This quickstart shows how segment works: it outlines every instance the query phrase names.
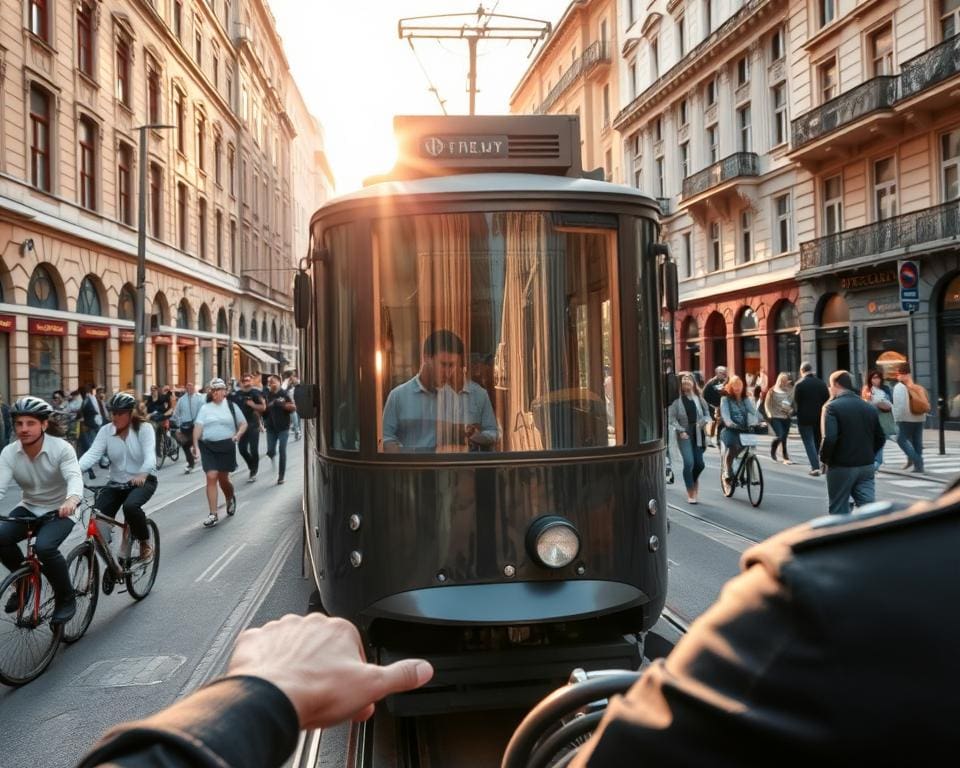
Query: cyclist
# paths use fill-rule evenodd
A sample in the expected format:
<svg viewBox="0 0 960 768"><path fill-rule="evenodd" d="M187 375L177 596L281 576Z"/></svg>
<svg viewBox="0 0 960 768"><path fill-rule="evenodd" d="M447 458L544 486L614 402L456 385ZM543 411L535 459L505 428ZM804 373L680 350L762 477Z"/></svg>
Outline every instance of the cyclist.
<svg viewBox="0 0 960 768"><path fill-rule="evenodd" d="M733 479L732 465L735 458L741 451L743 447L740 440L740 433L760 424L760 417L754 402L746 393L743 381L739 376L732 375L723 388L720 409L722 430L720 440L727 450L724 456L724 465L725 475L730 483Z"/></svg>
<svg viewBox="0 0 960 768"><path fill-rule="evenodd" d="M11 410L17 439L0 452L0 499L13 479L22 490L21 502L8 516L18 518L39 518L55 510L59 515L36 525L35 551L42 564L42 570L54 591L55 607L51 621L59 623L69 621L76 611L76 602L65 559L58 549L75 523L70 517L75 511L83 492L82 476L75 451L68 442L53 434L60 430L49 420L54 408L40 398L28 396L17 400ZM26 537L26 525L4 521L0 526L0 560L10 572L20 567L24 557L17 543ZM18 596L13 593L4 608L7 613L16 611Z"/></svg>
<svg viewBox="0 0 960 768"><path fill-rule="evenodd" d="M137 411L136 399L132 395L120 392L113 395L107 404L112 421L99 430L91 447L79 460L82 471L95 465L106 451L110 459L110 485L101 488L97 497L97 508L104 515L114 518L121 507L132 534L139 541L139 556L141 560L149 559L153 554L143 506L155 493L158 481L156 471L155 440L151 430L143 428L143 418Z"/></svg>

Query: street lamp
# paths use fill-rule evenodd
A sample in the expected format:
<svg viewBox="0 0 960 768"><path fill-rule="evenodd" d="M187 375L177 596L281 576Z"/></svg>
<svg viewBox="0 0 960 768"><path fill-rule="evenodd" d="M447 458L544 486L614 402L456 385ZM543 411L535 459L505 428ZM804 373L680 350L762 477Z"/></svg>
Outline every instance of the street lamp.
<svg viewBox="0 0 960 768"><path fill-rule="evenodd" d="M139 144L139 193L137 271L135 305L134 387L136 397L142 397L145 391L145 336L146 332L145 311L145 268L146 246L146 188L147 166L147 145L145 132L149 129L156 130L176 128L174 125L148 124L137 127Z"/></svg>
<svg viewBox="0 0 960 768"><path fill-rule="evenodd" d="M232 378L233 349L234 345L233 338L233 318L234 314L235 300L231 300L228 306L228 352L226 366L226 375L225 382L229 385Z"/></svg>

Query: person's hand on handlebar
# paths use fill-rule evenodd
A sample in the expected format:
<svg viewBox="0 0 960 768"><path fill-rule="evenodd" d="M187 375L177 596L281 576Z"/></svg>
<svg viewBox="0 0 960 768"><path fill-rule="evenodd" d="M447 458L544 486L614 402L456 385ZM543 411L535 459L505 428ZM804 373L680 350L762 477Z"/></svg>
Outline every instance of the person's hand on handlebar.
<svg viewBox="0 0 960 768"><path fill-rule="evenodd" d="M143 485L147 478L147 474L138 474L130 479L130 485L138 487Z"/></svg>
<svg viewBox="0 0 960 768"><path fill-rule="evenodd" d="M311 614L305 617L289 615L258 628L245 631L239 636L228 670L228 675L249 675L262 678L275 685L288 697L297 713L301 729L328 727L347 720L362 721L373 715L375 702L390 694L416 689L427 683L433 677L433 669L427 661L413 659L403 660L387 666L367 663L359 634L352 624L342 619Z"/></svg>

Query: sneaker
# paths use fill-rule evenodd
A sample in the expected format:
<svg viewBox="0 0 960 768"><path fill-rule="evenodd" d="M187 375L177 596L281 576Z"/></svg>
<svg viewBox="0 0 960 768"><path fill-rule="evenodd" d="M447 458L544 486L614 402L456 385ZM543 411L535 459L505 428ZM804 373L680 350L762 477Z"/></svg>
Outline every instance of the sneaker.
<svg viewBox="0 0 960 768"><path fill-rule="evenodd" d="M281 475L277 480L277 484L284 484L285 481L283 477Z"/></svg>
<svg viewBox="0 0 960 768"><path fill-rule="evenodd" d="M912 460L908 460L902 467L902 470L906 470L910 469L913 465L913 464Z"/></svg>
<svg viewBox="0 0 960 768"><path fill-rule="evenodd" d="M251 474L247 479L246 483L252 483L256 481L257 475L255 474Z"/></svg>
<svg viewBox="0 0 960 768"><path fill-rule="evenodd" d="M821 473L820 469L811 469L808 474L815 477L821 475Z"/></svg>
<svg viewBox="0 0 960 768"><path fill-rule="evenodd" d="M21 603L25 606L29 603L32 593L32 589L28 584L24 590L24 583L19 581L17 589L12 591L4 607L4 612L8 614L16 612L19 608L21 604L20 595L22 591L26 592Z"/></svg>
<svg viewBox="0 0 960 768"><path fill-rule="evenodd" d="M226 511L227 515L232 516L235 514L237 506L236 495L233 495L226 503Z"/></svg>
<svg viewBox="0 0 960 768"><path fill-rule="evenodd" d="M211 512L207 517L203 523L204 527L210 528L216 525L218 521L218 515Z"/></svg>
<svg viewBox="0 0 960 768"><path fill-rule="evenodd" d="M154 549L147 541L141 541L139 545L139 559L142 561L150 560L154 554Z"/></svg>
<svg viewBox="0 0 960 768"><path fill-rule="evenodd" d="M51 623L65 623L72 619L76 612L77 604L75 595L71 593L70 597L64 600L56 600L54 611L51 617Z"/></svg>
<svg viewBox="0 0 960 768"><path fill-rule="evenodd" d="M776 454L777 454L776 446L772 444L771 448L770 453L772 461L776 462L777 458Z"/></svg>
<svg viewBox="0 0 960 768"><path fill-rule="evenodd" d="M793 465L794 461L793 463L789 458L785 458L782 460L782 464L787 465Z"/></svg>
<svg viewBox="0 0 960 768"><path fill-rule="evenodd" d="M184 474L190 474L194 471L195 467L193 466L187 466L184 471Z"/></svg>

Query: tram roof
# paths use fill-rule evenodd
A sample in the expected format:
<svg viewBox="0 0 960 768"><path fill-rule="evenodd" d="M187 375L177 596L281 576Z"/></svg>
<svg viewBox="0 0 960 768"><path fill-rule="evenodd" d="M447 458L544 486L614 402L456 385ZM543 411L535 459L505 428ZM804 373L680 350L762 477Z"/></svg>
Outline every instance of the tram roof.
<svg viewBox="0 0 960 768"><path fill-rule="evenodd" d="M395 180L380 182L328 201L314 214L315 218L334 209L378 203L386 199L488 199L499 196L508 199L533 199L540 197L558 199L581 198L633 204L643 203L659 212L657 201L633 187L592 179L540 174L499 172L456 174L410 180Z"/></svg>

